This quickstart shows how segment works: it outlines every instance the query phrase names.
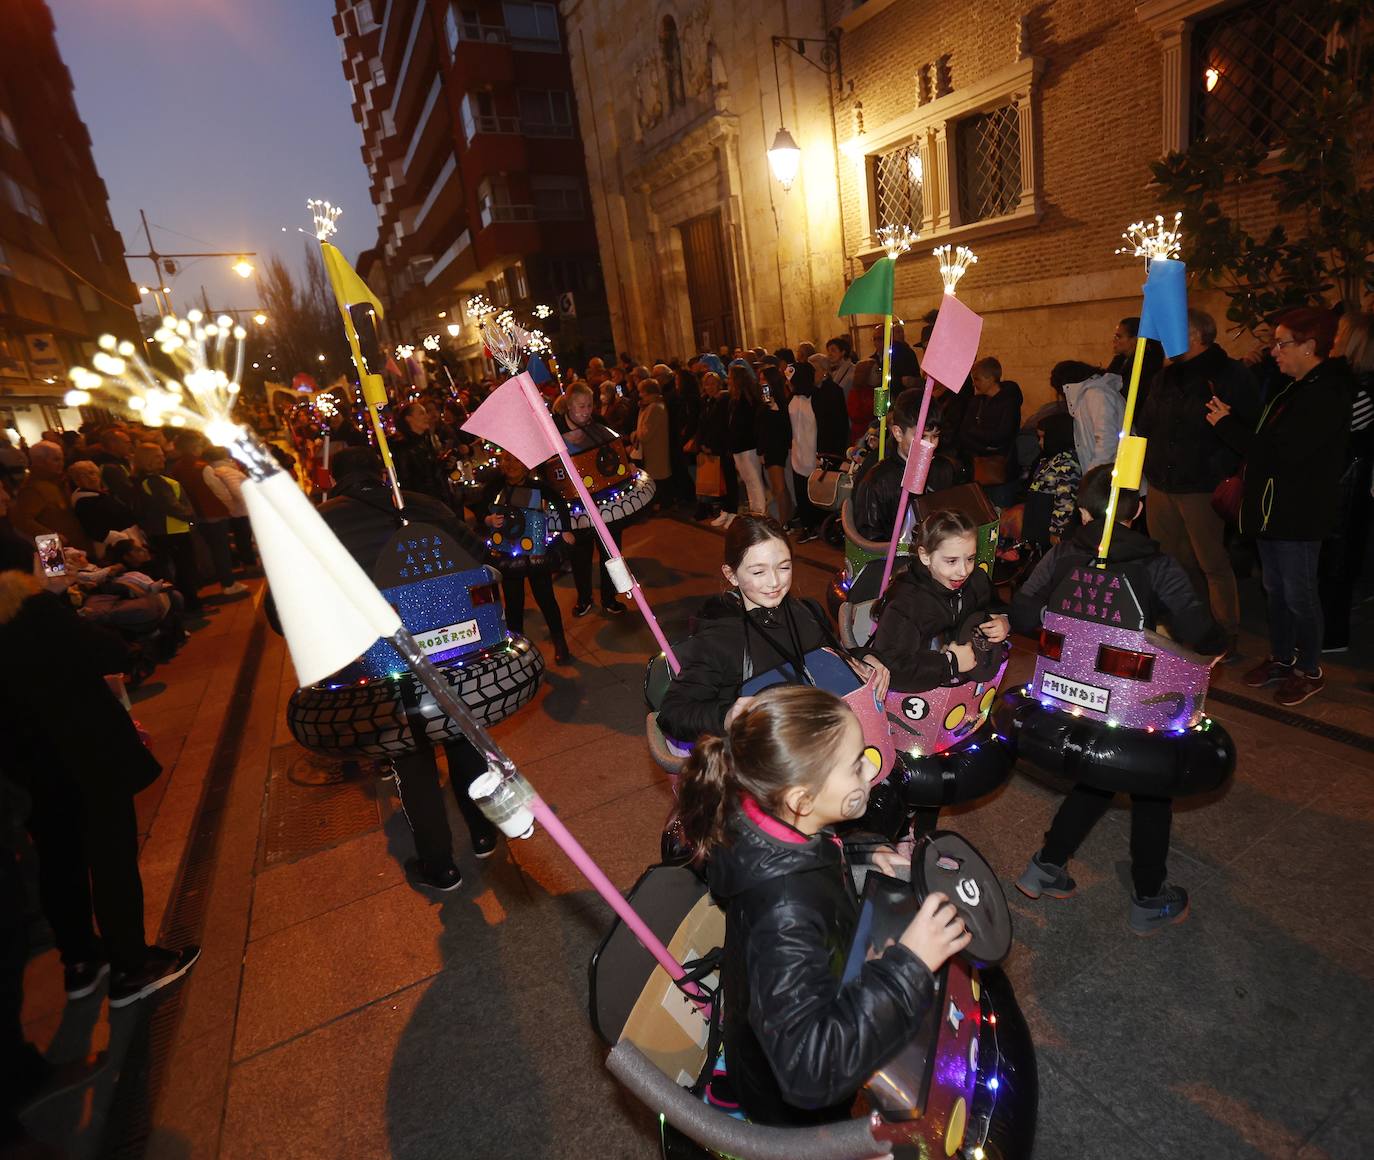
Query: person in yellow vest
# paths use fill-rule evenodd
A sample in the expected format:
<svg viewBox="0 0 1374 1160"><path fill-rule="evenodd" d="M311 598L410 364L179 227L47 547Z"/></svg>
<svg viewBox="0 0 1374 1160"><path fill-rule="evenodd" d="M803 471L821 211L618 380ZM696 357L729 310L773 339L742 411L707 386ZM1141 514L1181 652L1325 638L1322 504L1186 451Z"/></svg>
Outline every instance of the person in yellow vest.
<svg viewBox="0 0 1374 1160"><path fill-rule="evenodd" d="M170 570L170 577L183 595L188 613L194 614L202 610L193 538L191 534L194 512L179 483L165 474L165 453L159 444L144 441L135 448L134 460L135 468L134 481L137 494L139 523L147 535L163 569Z"/></svg>

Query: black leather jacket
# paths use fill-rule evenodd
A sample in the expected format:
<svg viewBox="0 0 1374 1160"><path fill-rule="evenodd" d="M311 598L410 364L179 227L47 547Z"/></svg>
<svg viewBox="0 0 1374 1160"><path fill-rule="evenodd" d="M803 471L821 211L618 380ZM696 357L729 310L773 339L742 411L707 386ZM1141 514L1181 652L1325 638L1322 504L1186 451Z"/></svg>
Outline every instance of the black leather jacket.
<svg viewBox="0 0 1374 1160"><path fill-rule="evenodd" d="M817 602L787 597L778 609L756 608L747 614L755 631L746 629L741 599L733 592L709 598L698 611L696 631L691 638L674 648L682 667L662 699L658 716L660 726L668 736L691 743L704 734L721 734L726 713L739 695L741 686L753 677L786 664L794 653L787 617L788 611L803 653L827 647L843 652Z"/></svg>
<svg viewBox="0 0 1374 1160"><path fill-rule="evenodd" d="M840 979L857 924L859 905L842 845L828 829L810 838L754 806L749 812L740 802L727 820L727 844L713 851L708 872L711 891L727 915L721 982L724 999L723 1036L730 1077L748 1118L763 1124L825 1123L845 1118L861 1084L915 1036L933 997L933 976L916 955L898 943L864 965L856 979L842 987Z"/></svg>

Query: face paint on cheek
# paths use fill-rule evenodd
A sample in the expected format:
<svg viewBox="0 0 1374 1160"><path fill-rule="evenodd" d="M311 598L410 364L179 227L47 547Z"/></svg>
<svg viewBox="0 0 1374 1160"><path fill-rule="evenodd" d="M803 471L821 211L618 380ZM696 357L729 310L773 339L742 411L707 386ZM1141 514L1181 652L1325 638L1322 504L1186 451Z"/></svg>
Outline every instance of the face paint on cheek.
<svg viewBox="0 0 1374 1160"><path fill-rule="evenodd" d="M868 794L866 790L855 790L845 798L841 808L843 816L847 819L860 818L866 809Z"/></svg>

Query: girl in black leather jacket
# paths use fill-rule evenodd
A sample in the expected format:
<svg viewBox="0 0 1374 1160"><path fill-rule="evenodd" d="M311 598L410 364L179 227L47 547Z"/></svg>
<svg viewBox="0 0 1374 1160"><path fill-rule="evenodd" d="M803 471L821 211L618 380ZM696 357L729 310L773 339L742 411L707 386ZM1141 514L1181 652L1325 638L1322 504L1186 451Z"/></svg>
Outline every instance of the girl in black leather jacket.
<svg viewBox="0 0 1374 1160"><path fill-rule="evenodd" d="M861 1085L915 1036L934 995L934 972L970 941L962 921L942 894L931 894L899 940L866 964L849 984L840 981L859 915L859 903L841 842L829 827L864 814L872 773L858 719L839 698L815 687L791 685L766 689L734 715L725 735L701 740L680 777L677 817L686 841L700 859L709 855L708 877L713 895L727 913L722 975L724 1054L734 1091L750 1120L767 1124L812 1124L844 1119ZM875 859L890 873L898 856L888 851Z"/></svg>
<svg viewBox="0 0 1374 1160"><path fill-rule="evenodd" d="M688 743L705 734L721 734L744 683L768 671L789 666L795 671L800 657L823 647L844 654L817 602L791 597L792 565L790 545L779 523L766 517L737 517L726 532L723 574L731 589L707 600L698 613L694 636L675 648L681 666L661 702L658 721L666 735ZM877 669L876 694L887 694L887 670L870 656L859 654L847 659L858 677L865 681ZM796 679L810 684L804 672Z"/></svg>

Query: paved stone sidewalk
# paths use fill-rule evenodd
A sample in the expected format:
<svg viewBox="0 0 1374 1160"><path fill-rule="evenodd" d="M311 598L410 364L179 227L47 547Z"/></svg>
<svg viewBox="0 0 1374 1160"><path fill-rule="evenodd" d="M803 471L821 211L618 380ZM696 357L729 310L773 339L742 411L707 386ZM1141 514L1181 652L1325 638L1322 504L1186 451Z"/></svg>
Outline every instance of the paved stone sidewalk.
<svg viewBox="0 0 1374 1160"><path fill-rule="evenodd" d="M656 1116L626 1099L607 1074L585 1013L587 962L610 915L543 831L477 863L455 811L451 817L465 888L452 896L431 897L407 884L401 863L414 852L390 784L365 772L352 780L294 746L281 717L293 675L279 640L265 636L233 780L221 804L217 864L204 909L206 957L184 988L154 1108L151 1157L654 1157ZM1374 1055L1363 1028L1373 1017L1374 761L1368 753L1231 706L1212 707L1240 747L1238 777L1215 799L1184 802L1176 817L1171 875L1194 895L1190 921L1149 941L1126 929L1128 813L1113 809L1074 863L1081 895L1069 901L1030 903L1010 887L1058 804L1057 789L1019 772L998 796L947 818L981 848L1007 884L1018 940L1007 968L1033 1026L1041 1069L1040 1158L1367 1156L1374 1112L1365 1093ZM645 752L641 680L651 642L634 613L612 620L598 614L569 622L575 665L551 670L535 704L496 729L502 743L619 886L628 887L653 860L672 792ZM672 638L703 596L719 589L719 533L660 519L629 530L626 551ZM834 553L811 544L801 550L796 583L802 595L822 595ZM1374 698L1352 685L1341 690L1361 712L1374 711ZM545 646L543 620L531 609L526 630ZM1011 676L1024 679L1031 661L1022 653Z"/></svg>

